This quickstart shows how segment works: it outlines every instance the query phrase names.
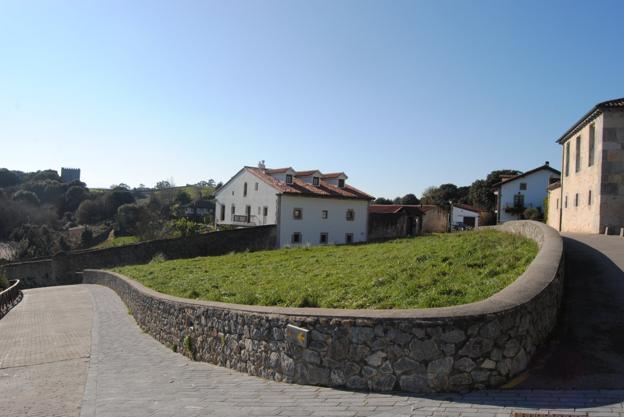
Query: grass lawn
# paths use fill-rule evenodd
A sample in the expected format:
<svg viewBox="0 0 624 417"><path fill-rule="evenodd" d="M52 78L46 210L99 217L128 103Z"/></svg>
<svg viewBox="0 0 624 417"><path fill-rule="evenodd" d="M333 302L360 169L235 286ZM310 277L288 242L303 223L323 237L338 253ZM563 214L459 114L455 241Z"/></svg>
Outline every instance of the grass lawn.
<svg viewBox="0 0 624 417"><path fill-rule="evenodd" d="M112 239L109 239L91 248L92 249L102 249L107 248L127 245L137 243L140 241L136 236L122 236L120 237L116 237Z"/></svg>
<svg viewBox="0 0 624 417"><path fill-rule="evenodd" d="M484 299L506 287L520 275L535 256L538 249L536 243L520 236L488 230L426 236L380 243L342 246L307 247L166 261L154 261L149 264L116 268L115 271L130 277L159 292L189 298L244 304L302 307L363 308L419 308L457 305Z"/></svg>

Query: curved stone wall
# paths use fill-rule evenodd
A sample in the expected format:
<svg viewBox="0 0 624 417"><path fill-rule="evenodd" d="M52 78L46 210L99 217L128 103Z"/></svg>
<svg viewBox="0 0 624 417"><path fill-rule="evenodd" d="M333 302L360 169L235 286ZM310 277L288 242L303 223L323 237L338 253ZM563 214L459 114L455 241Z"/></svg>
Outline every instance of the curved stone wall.
<svg viewBox="0 0 624 417"><path fill-rule="evenodd" d="M538 242L540 250L523 275L505 289L483 301L454 307L400 310L356 310L260 307L188 300L157 293L128 278L106 271L90 270L84 271L84 282L105 285L115 290L127 305L141 327L164 344L197 360L209 362L277 381L383 391L397 389L416 392L459 391L498 386L524 370L539 344L543 342L555 325L562 295L563 273L563 250L561 238L555 230L543 224L530 221L516 221L495 227L499 230L524 235Z"/></svg>

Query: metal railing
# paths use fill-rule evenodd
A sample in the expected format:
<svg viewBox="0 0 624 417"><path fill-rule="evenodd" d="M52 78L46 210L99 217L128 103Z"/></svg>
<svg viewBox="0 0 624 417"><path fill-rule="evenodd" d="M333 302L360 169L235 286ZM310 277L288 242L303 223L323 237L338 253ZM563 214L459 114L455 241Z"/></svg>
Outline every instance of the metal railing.
<svg viewBox="0 0 624 417"><path fill-rule="evenodd" d="M20 280L13 280L9 281L11 285L6 289L0 293L0 319L15 305L19 302L20 297L21 293L18 288Z"/></svg>

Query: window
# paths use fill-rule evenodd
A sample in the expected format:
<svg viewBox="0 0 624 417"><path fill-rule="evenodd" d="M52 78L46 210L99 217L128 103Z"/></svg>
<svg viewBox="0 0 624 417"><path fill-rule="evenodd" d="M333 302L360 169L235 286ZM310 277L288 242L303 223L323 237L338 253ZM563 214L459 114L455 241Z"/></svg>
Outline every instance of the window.
<svg viewBox="0 0 624 417"><path fill-rule="evenodd" d="M592 192L593 191L589 190L588 195L588 205L590 205L591 207L592 201Z"/></svg>
<svg viewBox="0 0 624 417"><path fill-rule="evenodd" d="M293 179L291 174L287 174L286 177L286 183L288 184L292 184Z"/></svg>
<svg viewBox="0 0 624 417"><path fill-rule="evenodd" d="M245 211L246 217L246 222L249 223L251 222L251 206L247 205L246 208L246 213Z"/></svg>
<svg viewBox="0 0 624 417"><path fill-rule="evenodd" d="M527 183L520 183L519 189L522 190L527 190Z"/></svg>
<svg viewBox="0 0 624 417"><path fill-rule="evenodd" d="M559 209L559 205L560 203L559 198L557 198L556 203L556 209Z"/></svg>
<svg viewBox="0 0 624 417"><path fill-rule="evenodd" d="M589 128L589 139L588 160L588 166L592 166L594 164L595 148L595 126L593 123Z"/></svg>
<svg viewBox="0 0 624 417"><path fill-rule="evenodd" d="M328 233L320 233L320 244L327 244L328 242Z"/></svg>
<svg viewBox="0 0 624 417"><path fill-rule="evenodd" d="M258 216L261 215L261 208L259 205L257 211Z"/></svg>
<svg viewBox="0 0 624 417"><path fill-rule="evenodd" d="M569 172L570 154L570 143L568 142L566 143L565 152L565 176L569 176Z"/></svg>
<svg viewBox="0 0 624 417"><path fill-rule="evenodd" d="M519 193L515 195L514 196L514 207L524 207L524 195Z"/></svg>
<svg viewBox="0 0 624 417"><path fill-rule="evenodd" d="M294 208L293 211L293 218L296 220L301 220L302 218L302 209L300 208Z"/></svg>
<svg viewBox="0 0 624 417"><path fill-rule="evenodd" d="M291 241L292 244L300 244L302 240L302 236L300 232L296 232L292 234Z"/></svg>
<svg viewBox="0 0 624 417"><path fill-rule="evenodd" d="M315 186L319 186L320 182L320 181L319 177L313 177L313 185Z"/></svg>
<svg viewBox="0 0 624 417"><path fill-rule="evenodd" d="M338 187L343 188L344 188L345 184L345 180L343 179L339 179L338 182Z"/></svg>
<svg viewBox="0 0 624 417"><path fill-rule="evenodd" d="M345 236L345 243L349 244L352 243L353 243L353 234L351 233L346 233Z"/></svg>
<svg viewBox="0 0 624 417"><path fill-rule="evenodd" d="M566 194L564 201L564 208L567 208L568 206L568 197Z"/></svg>
<svg viewBox="0 0 624 417"><path fill-rule="evenodd" d="M221 207L220 220L223 221L225 220L225 205L221 204Z"/></svg>
<svg viewBox="0 0 624 417"><path fill-rule="evenodd" d="M260 183L256 182L254 187L255 191L258 191L259 187L259 184Z"/></svg>
<svg viewBox="0 0 624 417"><path fill-rule="evenodd" d="M243 196L246 197L247 195L247 190L248 186L246 182L244 183Z"/></svg>
<svg viewBox="0 0 624 417"><path fill-rule="evenodd" d="M268 208L269 207L265 206L263 208L263 216L265 216L265 218L268 214Z"/></svg>
<svg viewBox="0 0 624 417"><path fill-rule="evenodd" d="M575 207L578 207L579 203L579 195L577 192L575 195Z"/></svg>
<svg viewBox="0 0 624 417"><path fill-rule="evenodd" d="M581 168L581 136L576 137L575 156L575 172L579 172Z"/></svg>
<svg viewBox="0 0 624 417"><path fill-rule="evenodd" d="M235 206L233 203L231 206L231 214L234 215L235 213Z"/></svg>
<svg viewBox="0 0 624 417"><path fill-rule="evenodd" d="M346 214L346 220L349 221L354 221L355 213L353 209L347 209Z"/></svg>
<svg viewBox="0 0 624 417"><path fill-rule="evenodd" d="M322 210L321 214L321 218L323 219L327 219L328 217L328 210Z"/></svg>

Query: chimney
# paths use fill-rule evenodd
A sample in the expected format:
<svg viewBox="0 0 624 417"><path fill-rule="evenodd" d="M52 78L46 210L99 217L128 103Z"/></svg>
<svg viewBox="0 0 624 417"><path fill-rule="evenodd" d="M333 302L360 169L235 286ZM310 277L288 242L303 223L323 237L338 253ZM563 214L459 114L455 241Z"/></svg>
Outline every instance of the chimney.
<svg viewBox="0 0 624 417"><path fill-rule="evenodd" d="M265 160L260 160L258 164L258 168L264 169L266 168L265 164Z"/></svg>
<svg viewBox="0 0 624 417"><path fill-rule="evenodd" d="M545 161L545 165L548 166L549 166L549 161Z"/></svg>

